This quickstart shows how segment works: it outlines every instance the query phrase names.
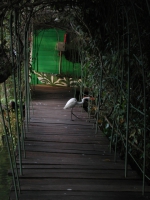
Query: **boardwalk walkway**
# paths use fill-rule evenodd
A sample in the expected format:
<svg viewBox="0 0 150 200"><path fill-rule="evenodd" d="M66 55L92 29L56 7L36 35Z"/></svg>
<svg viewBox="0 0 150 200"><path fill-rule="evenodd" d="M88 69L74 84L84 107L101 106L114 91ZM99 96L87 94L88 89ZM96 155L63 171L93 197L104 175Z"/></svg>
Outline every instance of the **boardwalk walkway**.
<svg viewBox="0 0 150 200"><path fill-rule="evenodd" d="M76 114L83 119L76 119L73 121L70 120L70 110L63 110L63 107L69 98L73 97L73 90L66 88L57 88L40 86L35 88L34 97L31 109L31 118L28 132L26 136L25 144L26 152L26 157L23 161L23 175L20 179L21 191L20 200L128 200L126 199L135 200L149 199L148 198L146 193L146 197L142 197L142 182L138 175L129 166L129 174L128 178L124 178L124 162L118 158L117 164L114 161L114 156L109 151L109 142L100 131L96 136L93 127L94 126L87 121L87 113L80 108L82 107L77 107L74 109ZM15 200L15 195L12 188L10 200ZM146 191L150 191L150 187L146 187Z"/></svg>

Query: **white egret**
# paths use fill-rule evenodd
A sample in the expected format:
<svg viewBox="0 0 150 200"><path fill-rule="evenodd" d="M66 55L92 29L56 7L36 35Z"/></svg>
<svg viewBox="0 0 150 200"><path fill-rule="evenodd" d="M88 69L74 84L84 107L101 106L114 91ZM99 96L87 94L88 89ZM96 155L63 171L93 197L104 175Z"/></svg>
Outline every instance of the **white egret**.
<svg viewBox="0 0 150 200"><path fill-rule="evenodd" d="M72 98L69 100L68 101L64 107L64 109L71 108L71 121L72 119L72 115L73 115L78 118L73 112L73 108L77 105L80 105L84 103L85 99L89 100L90 99L92 98L90 97L86 97L82 98L82 101L80 102L78 102L76 98Z"/></svg>

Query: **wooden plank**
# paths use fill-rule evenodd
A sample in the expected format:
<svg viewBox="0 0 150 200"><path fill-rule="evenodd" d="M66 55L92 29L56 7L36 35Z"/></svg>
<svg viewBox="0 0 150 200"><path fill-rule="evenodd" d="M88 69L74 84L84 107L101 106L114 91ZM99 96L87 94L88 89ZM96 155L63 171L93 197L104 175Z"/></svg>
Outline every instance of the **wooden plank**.
<svg viewBox="0 0 150 200"><path fill-rule="evenodd" d="M74 135L75 134L70 135L70 134L68 135L64 134L60 135L56 133L46 134L41 133L41 135L34 133L36 134L32 134L28 137L27 135L26 140L25 142L28 143L33 142L31 141L35 142L33 141L42 142L40 143L48 141L49 142L57 142L68 143L72 143L81 144L81 143L85 144L89 144L89 146L93 144L93 145L102 146L100 145L104 146L108 146L109 148L109 144L108 141L104 140L103 138L90 138L91 137L87 135L83 135L84 137L81 137L76 134ZM99 139L102 141L100 142L99 143ZM84 138L85 136L87 138Z"/></svg>
<svg viewBox="0 0 150 200"><path fill-rule="evenodd" d="M141 182L137 180L131 180L133 181L125 180L109 180L87 179L76 179L68 178L70 179L60 178L56 179L58 178L52 179L54 178L49 179L47 178L43 179L31 178L30 179L26 178L27 179L21 179L20 184L22 185L21 189L24 190L32 190L37 191L35 190L61 191L69 190L76 191L91 191L96 192L101 191L110 192L115 191L113 192L121 191L125 192L125 191L129 192L133 191L132 192L140 191L141 189ZM147 187L146 186L145 191L149 192L149 187Z"/></svg>
<svg viewBox="0 0 150 200"><path fill-rule="evenodd" d="M62 149L54 147L50 149L47 147L48 148L44 147L43 148L38 146L33 145L33 147L35 147L38 149L36 150L32 149L32 147L26 147L26 151L39 152L54 153L61 153L59 154L64 153L68 154L71 153L73 155L77 154L88 155L98 155L103 157L106 156L108 160L109 159L109 160L113 158L111 157L112 158L108 158L108 157L112 156L108 153L103 153L103 150L98 152L97 152L90 150L84 150L84 153L83 150L73 149Z"/></svg>
<svg viewBox="0 0 150 200"><path fill-rule="evenodd" d="M108 170L102 169L104 170L98 169L94 169L96 170L90 169L80 169L82 168L76 169L74 168L70 169L66 168L62 169L63 168L53 169L54 168L50 169L51 168L45 169L41 168L43 169L36 168L38 169L32 168L26 168L28 169L23 169L23 177L21 178L36 178L34 177L43 178L69 178L84 179L88 179L86 178L93 179L116 179L114 180L120 179L118 180L124 179L124 170L111 170L113 169ZM137 173L132 173L134 172L130 170L128 174L129 176L125 179L134 179L138 180L140 179Z"/></svg>
<svg viewBox="0 0 150 200"><path fill-rule="evenodd" d="M99 166L100 165L91 165L93 166L89 165L75 164L56 164L40 163L35 162L33 163L34 162L31 163L29 159L29 162L23 162L23 169L33 169L31 168L38 169L36 168L41 169L59 169L57 168L64 169L86 169L99 170L97 169L104 170L124 170L124 167L119 167L123 165L118 166L117 168L117 165L111 168L111 167L106 168L105 162L103 165Z"/></svg>
<svg viewBox="0 0 150 200"><path fill-rule="evenodd" d="M102 151L103 154L105 154L105 152L108 148L108 146L106 145L101 145L103 146L98 145L94 145L93 142L91 145L87 143L79 144L75 142L76 143L67 142L69 143L65 142L59 142L53 141L53 142L46 140L48 141L39 142L35 141L34 145L33 142L26 143L26 150L30 150L29 151L33 150L37 151L41 151L48 149L50 152L50 150L55 148L60 149L80 150L84 151L88 150L86 151L92 151L92 149L95 153L96 154L100 154L99 151ZM110 155L111 154L107 152L107 154L108 154ZM44 147L43 148L43 149L40 148ZM95 150L96 148L96 152ZM40 145L42 146L39 146Z"/></svg>
<svg viewBox="0 0 150 200"><path fill-rule="evenodd" d="M22 200L61 200L65 199L70 200L120 200L132 199L133 200L143 200L145 197L141 196L142 184L142 180L140 176L128 166L128 177L124 178L124 161L122 161L117 154L117 162L114 162L114 154L109 152L109 141L99 130L97 135L95 132L93 124L89 122L87 114L82 107L75 107L74 111L81 119L74 118L74 122L70 120L70 110L64 110L63 107L68 99L72 97L73 92L72 88L65 88L41 86L35 88L34 97L32 103L30 115L31 118L28 131L26 133L25 144L26 158L22 158L23 175L19 177L21 188L21 193L18 197ZM148 200L150 193L150 188L146 185L146 198ZM10 196L10 200L15 200L14 190L12 188ZM18 167L19 169L19 161L17 158Z"/></svg>
<svg viewBox="0 0 150 200"><path fill-rule="evenodd" d="M78 192L74 191L64 190L66 191L35 191L30 191L26 192L22 191L20 197L21 195L21 200L29 200L33 199L40 200L78 200L101 200L99 199L106 200L126 200L128 196L128 199L144 200L148 199L146 195L145 196L145 197L140 194L142 193L122 192L117 192L117 196L116 193L116 192L95 192L85 191L87 192L76 191ZM14 194L12 194L13 200L15 200L15 198Z"/></svg>

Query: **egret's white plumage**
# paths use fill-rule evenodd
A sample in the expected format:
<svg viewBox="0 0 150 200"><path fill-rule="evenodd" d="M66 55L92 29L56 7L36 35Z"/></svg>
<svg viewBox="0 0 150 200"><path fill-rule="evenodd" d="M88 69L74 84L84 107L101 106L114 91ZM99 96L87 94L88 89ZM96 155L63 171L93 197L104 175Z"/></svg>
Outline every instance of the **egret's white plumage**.
<svg viewBox="0 0 150 200"><path fill-rule="evenodd" d="M68 101L64 107L64 109L71 108L75 107L77 104L81 105L79 104L83 104L85 99L90 99L90 97L84 97L81 102L78 102L76 98L72 98L69 100Z"/></svg>
<svg viewBox="0 0 150 200"><path fill-rule="evenodd" d="M76 98L72 98L69 100L68 101L64 107L64 109L71 108L73 108L77 103L77 99Z"/></svg>
<svg viewBox="0 0 150 200"><path fill-rule="evenodd" d="M73 109L77 104L80 105L84 103L85 99L90 99L90 97L84 97L81 102L78 102L76 98L72 98L69 100L68 101L64 107L64 109L71 108L71 121L72 119L72 115L76 116L77 117L73 112Z"/></svg>

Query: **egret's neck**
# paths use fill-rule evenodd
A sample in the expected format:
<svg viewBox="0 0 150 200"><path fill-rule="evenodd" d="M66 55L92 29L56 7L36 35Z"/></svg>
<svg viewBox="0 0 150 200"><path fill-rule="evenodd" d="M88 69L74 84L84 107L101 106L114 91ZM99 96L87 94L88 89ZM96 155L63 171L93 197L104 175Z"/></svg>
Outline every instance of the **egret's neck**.
<svg viewBox="0 0 150 200"><path fill-rule="evenodd" d="M79 103L79 105L84 103L85 99L90 99L90 97L84 97L81 102L77 102L78 105Z"/></svg>

